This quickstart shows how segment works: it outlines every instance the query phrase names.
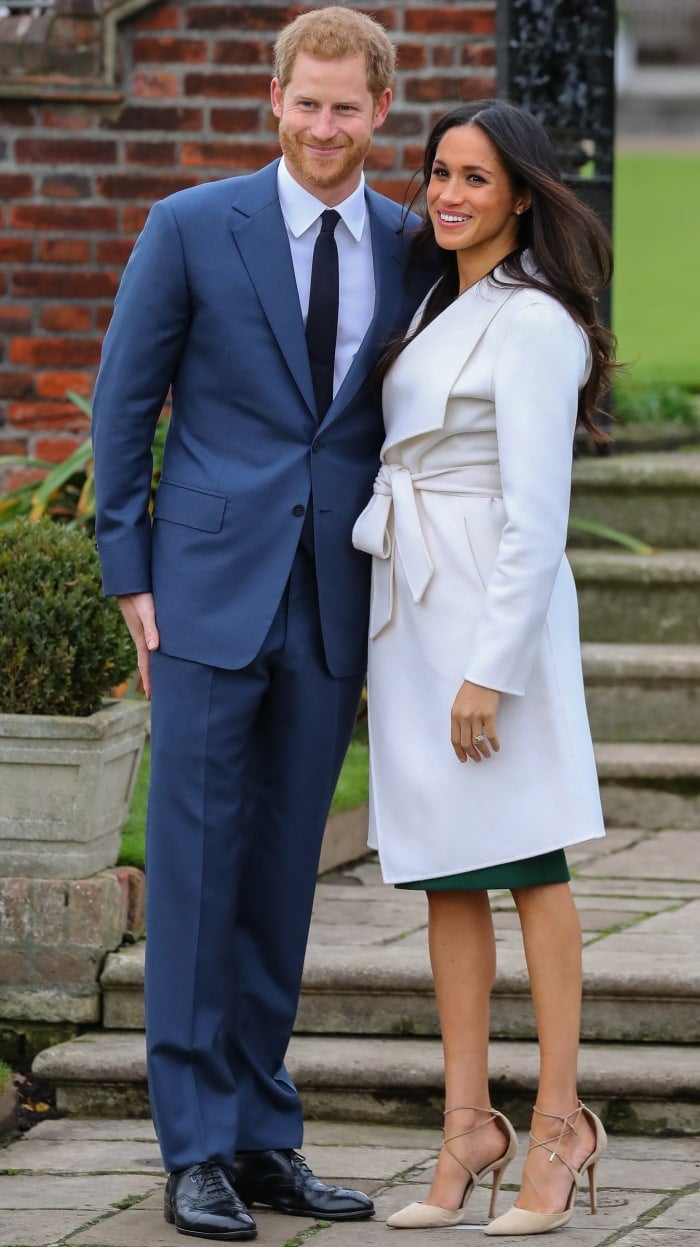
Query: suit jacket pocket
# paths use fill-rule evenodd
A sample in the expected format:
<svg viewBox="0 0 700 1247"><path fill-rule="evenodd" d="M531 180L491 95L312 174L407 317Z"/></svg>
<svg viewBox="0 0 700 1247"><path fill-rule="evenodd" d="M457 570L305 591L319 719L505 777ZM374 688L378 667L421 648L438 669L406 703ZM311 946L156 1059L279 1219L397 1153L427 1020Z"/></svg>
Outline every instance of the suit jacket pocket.
<svg viewBox="0 0 700 1247"><path fill-rule="evenodd" d="M161 479L156 494L153 514L154 518L212 533L217 533L221 531L227 500L226 495L210 493L202 490Z"/></svg>

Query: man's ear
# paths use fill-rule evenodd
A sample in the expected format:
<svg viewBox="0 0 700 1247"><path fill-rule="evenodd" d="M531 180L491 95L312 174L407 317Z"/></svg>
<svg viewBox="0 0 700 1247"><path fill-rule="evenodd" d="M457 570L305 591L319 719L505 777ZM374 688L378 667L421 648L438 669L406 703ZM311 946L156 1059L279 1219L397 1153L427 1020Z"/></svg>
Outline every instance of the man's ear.
<svg viewBox="0 0 700 1247"><path fill-rule="evenodd" d="M272 112L278 118L282 116L283 100L283 91L280 85L278 78L274 77L271 82L270 92Z"/></svg>
<svg viewBox="0 0 700 1247"><path fill-rule="evenodd" d="M374 128L380 127L385 120L389 111L393 98L393 94L390 88L386 88L377 99L375 103L374 119L373 120Z"/></svg>

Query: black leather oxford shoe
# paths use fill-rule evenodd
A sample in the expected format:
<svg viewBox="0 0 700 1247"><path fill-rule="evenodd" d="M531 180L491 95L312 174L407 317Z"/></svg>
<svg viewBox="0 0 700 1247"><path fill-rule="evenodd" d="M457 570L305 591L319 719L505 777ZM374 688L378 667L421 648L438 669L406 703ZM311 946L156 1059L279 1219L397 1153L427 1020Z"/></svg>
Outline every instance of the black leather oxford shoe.
<svg viewBox="0 0 700 1247"><path fill-rule="evenodd" d="M231 1183L227 1169L216 1162L203 1162L172 1173L168 1177L165 1190L164 1213L166 1222L174 1225L179 1233L209 1239L232 1241L254 1239L257 1234L256 1225Z"/></svg>
<svg viewBox="0 0 700 1247"><path fill-rule="evenodd" d="M258 1203L283 1213L339 1221L368 1219L374 1215L374 1207L370 1198L363 1192L325 1184L312 1173L302 1156L291 1149L273 1150L237 1153L231 1173L234 1184L241 1197L247 1205Z"/></svg>

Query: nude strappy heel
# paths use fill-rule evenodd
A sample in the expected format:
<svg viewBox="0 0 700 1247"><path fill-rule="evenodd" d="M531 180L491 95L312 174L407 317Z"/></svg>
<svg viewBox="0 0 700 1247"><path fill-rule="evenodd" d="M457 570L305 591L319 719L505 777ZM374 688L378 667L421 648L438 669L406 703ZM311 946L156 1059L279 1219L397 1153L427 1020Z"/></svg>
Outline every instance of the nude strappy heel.
<svg viewBox="0 0 700 1247"><path fill-rule="evenodd" d="M530 1137L532 1141L529 1152L541 1146L551 1151L550 1162L556 1158L568 1169L572 1179L572 1185L565 1208L561 1212L549 1213L534 1212L515 1206L487 1226L484 1233L495 1236L530 1235L545 1233L566 1225L572 1217L576 1195L586 1173L588 1174L591 1213L596 1214L596 1171L599 1159L606 1147L607 1137L602 1121L579 1100L578 1107L565 1117L545 1113L535 1108L533 1112L539 1116L557 1120L562 1123L560 1132L551 1138L539 1140L531 1132ZM582 1113L595 1132L595 1147L579 1170L575 1170L556 1150L567 1130L576 1133L576 1123Z"/></svg>
<svg viewBox="0 0 700 1247"><path fill-rule="evenodd" d="M503 1114L491 1108L477 1108L471 1105L445 1110L444 1117L454 1112L468 1110L486 1114L484 1120L470 1129L445 1137L442 1145L468 1175L461 1206L455 1210L416 1201L391 1215L386 1222L388 1227L405 1229L436 1228L454 1226L464 1223L466 1206L473 1192L485 1176L492 1172L493 1176L489 1216L494 1216L496 1200L505 1169L515 1155L518 1147L516 1135L511 1124ZM473 1133L492 1121L496 1122L507 1140L506 1148L502 1155L476 1172L462 1162L449 1145L455 1141Z"/></svg>

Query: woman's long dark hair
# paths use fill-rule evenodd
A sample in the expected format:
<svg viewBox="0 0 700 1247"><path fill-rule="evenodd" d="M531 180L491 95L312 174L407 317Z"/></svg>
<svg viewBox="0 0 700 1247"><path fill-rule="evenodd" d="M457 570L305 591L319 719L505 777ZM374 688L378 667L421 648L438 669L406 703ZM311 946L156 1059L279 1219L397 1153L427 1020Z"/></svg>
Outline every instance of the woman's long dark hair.
<svg viewBox="0 0 700 1247"><path fill-rule="evenodd" d="M530 113L502 101L484 100L458 106L437 121L428 139L424 156L421 185L416 198L428 187L439 142L455 126L477 125L492 143L516 194L529 191L531 206L518 217L519 234L517 248L499 263L508 279L551 294L566 308L588 337L592 363L590 375L579 396L578 422L598 440L608 440L593 421L600 401L609 389L614 366L614 337L599 320L595 295L609 283L612 273L612 255L608 235L599 219L563 182L551 142L542 126ZM442 274L431 294L416 332L420 332L459 295L459 277L455 253L441 250ZM435 250L433 226L426 212L424 222L412 240L412 258ZM406 340L392 345L378 365L381 378L406 344ZM528 250L536 275L523 266L523 253Z"/></svg>

